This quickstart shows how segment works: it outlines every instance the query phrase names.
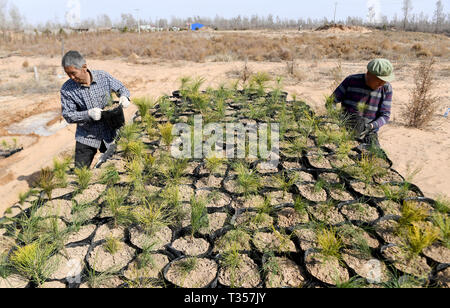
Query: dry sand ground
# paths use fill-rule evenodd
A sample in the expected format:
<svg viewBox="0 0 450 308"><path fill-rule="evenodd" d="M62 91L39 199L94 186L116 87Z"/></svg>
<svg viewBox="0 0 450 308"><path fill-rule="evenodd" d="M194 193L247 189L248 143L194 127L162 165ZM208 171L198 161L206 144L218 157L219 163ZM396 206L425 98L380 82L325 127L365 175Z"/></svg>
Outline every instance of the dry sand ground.
<svg viewBox="0 0 450 308"><path fill-rule="evenodd" d="M441 116L450 105L450 62L442 62L438 61L436 68L437 81L434 93L441 97L439 113L435 115L432 126L426 130L421 130L406 128L401 124L401 108L408 102L413 82L412 72L418 63L395 63L397 70L397 80L392 83L394 90L394 98L391 122L380 130L380 143L394 163L393 168L406 176L415 170L419 169L412 182L420 187L426 196L435 198L439 195L450 196L450 118L446 119ZM88 60L88 66L92 69L106 70L123 82L131 90L133 97L146 96L158 97L179 88L181 76L203 77L207 80L204 86L215 86L236 79L244 66L244 62L208 62L202 63L182 62L162 62L154 60L139 60L117 59L113 60ZM5 209L17 202L19 193L27 191L31 180L43 166L51 166L53 158L64 153L73 153L75 126L71 124L48 137L28 136L16 136L25 146L24 151L6 159L0 160L0 217ZM284 82L285 90L303 99L315 110L320 113L324 111L324 96L330 94L333 82L332 69L338 65L337 61L305 61L297 60L297 78L288 76L285 62L277 63L249 62L248 67L254 72L266 71L273 76L285 76ZM0 140L9 134L5 128L31 115L49 111L60 111L59 91L55 91L50 94L12 94L8 97L0 96ZM60 58L30 57L8 57L0 60L0 85L13 82L26 84L35 76L31 69L22 67L26 60L30 67L38 66L42 77L63 73L59 67ZM342 62L342 77L354 73L364 72L367 62ZM133 105L127 111L127 119L131 118L136 109ZM58 81L61 84L68 78L64 77Z"/></svg>

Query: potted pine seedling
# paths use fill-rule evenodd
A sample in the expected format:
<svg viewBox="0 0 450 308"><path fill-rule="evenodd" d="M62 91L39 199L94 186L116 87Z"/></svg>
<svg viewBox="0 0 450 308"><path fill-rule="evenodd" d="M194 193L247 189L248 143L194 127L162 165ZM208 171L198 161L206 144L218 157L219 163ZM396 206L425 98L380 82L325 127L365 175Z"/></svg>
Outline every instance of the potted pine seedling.
<svg viewBox="0 0 450 308"><path fill-rule="evenodd" d="M261 283L261 279L258 267L254 260L250 258L247 254L240 254L236 245L232 245L231 249L220 255L220 263L221 267L219 273L218 281L222 286L234 288L257 288Z"/></svg>
<svg viewBox="0 0 450 308"><path fill-rule="evenodd" d="M50 244L38 240L25 246L18 247L13 251L9 257L9 261L12 267L22 276L34 282L37 286L41 286L51 275L56 269L56 262L50 260L55 248Z"/></svg>
<svg viewBox="0 0 450 308"><path fill-rule="evenodd" d="M347 269L341 265L341 251L344 246L342 239L339 236L334 228L324 228L317 231L316 235L318 248L317 250L308 250L305 255L305 261L308 272L319 280L331 285L335 285L339 282L346 281L350 279Z"/></svg>
<svg viewBox="0 0 450 308"><path fill-rule="evenodd" d="M104 123L113 130L116 130L121 128L125 123L125 118L122 105L117 101L114 101L111 95L110 94L108 101L108 102L105 107L104 109L103 107L101 119L103 123Z"/></svg>

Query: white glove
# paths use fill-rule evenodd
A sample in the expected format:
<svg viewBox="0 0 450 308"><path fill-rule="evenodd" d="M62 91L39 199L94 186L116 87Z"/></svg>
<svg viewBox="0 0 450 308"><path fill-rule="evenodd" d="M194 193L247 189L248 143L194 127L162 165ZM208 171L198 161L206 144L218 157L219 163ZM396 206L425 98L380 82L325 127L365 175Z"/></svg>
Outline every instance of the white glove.
<svg viewBox="0 0 450 308"><path fill-rule="evenodd" d="M128 108L130 105L131 104L129 99L125 96L121 96L120 99L119 103L124 107L122 108Z"/></svg>
<svg viewBox="0 0 450 308"><path fill-rule="evenodd" d="M94 109L89 109L88 112L89 117L90 117L95 121L99 121L101 118L102 113L102 109L98 108L92 108Z"/></svg>

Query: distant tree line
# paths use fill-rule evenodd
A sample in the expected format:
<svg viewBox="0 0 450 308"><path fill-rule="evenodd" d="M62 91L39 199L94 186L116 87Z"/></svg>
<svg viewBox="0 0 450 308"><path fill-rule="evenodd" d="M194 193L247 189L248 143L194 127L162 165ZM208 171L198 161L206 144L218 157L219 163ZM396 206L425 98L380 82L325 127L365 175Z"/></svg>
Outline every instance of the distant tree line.
<svg viewBox="0 0 450 308"><path fill-rule="evenodd" d="M325 18L321 19L302 18L296 19L281 18L271 15L265 16L239 16L231 18L224 18L218 15L213 18L196 16L187 18L181 18L173 17L169 20L164 18L152 20L143 18L138 19L141 25L150 25L160 28L186 28L188 24L201 23L217 30L241 30L264 29L314 29L325 24L331 24L335 21ZM357 17L349 17L345 20L336 21L337 23L349 26L369 26L384 29L390 29L394 28L409 31L429 32L450 34L450 14L445 12L441 0L436 1L434 13L431 17L424 14L412 14L412 5L411 0L403 0L402 11L400 15L395 15L390 19L385 16L380 16L375 23L372 18L365 19ZM7 0L0 0L0 30L11 30L15 31L30 30L46 31L70 27L65 23L51 21L35 26L28 24L15 5ZM103 14L94 19L85 19L76 27L87 29L110 28L116 28L128 31L136 31L139 26L135 15L123 13L119 21L113 21L108 15ZM373 13L369 9L368 16Z"/></svg>

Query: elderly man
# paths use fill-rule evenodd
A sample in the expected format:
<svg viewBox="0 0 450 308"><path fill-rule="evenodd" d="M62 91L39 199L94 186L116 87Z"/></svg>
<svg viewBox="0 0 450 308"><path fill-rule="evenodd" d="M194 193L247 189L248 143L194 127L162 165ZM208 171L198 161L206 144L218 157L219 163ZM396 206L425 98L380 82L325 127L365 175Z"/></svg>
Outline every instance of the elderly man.
<svg viewBox="0 0 450 308"><path fill-rule="evenodd" d="M69 124L77 123L76 137L75 160L75 167L80 168L85 166L89 168L98 150L103 154L107 149L113 142L117 131L110 128L101 121L102 115L102 110L108 103L112 92L116 93L120 98L120 103L126 109L130 104L130 93L123 84L104 71L94 70L89 70L83 56L78 51L70 51L63 56L62 65L70 80L64 83L60 91L61 95L62 115Z"/></svg>
<svg viewBox="0 0 450 308"><path fill-rule="evenodd" d="M392 87L389 82L393 81L395 77L393 71L393 67L390 61L385 59L374 59L367 65L367 73L351 75L346 78L333 93L334 99L334 103L341 103L344 113L348 115L350 119L349 124L356 128L357 135L364 143L373 144L379 147L378 134L379 129L389 121L390 117L393 94Z"/></svg>

